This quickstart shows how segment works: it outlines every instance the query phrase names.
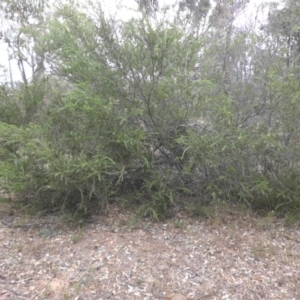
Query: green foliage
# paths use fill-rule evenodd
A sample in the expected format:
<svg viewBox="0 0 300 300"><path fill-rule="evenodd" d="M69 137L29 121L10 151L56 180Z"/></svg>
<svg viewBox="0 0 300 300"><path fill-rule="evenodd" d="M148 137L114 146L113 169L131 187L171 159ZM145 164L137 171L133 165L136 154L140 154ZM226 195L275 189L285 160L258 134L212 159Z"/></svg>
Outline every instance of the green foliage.
<svg viewBox="0 0 300 300"><path fill-rule="evenodd" d="M254 33L248 35L232 30L226 32L226 52L211 39L219 37L213 29L206 36L170 21L156 19L146 14L125 22L106 17L96 4L93 15L89 10L85 13L70 5L61 5L48 23L43 23L46 29L44 36L30 30L29 36L36 36L35 51L48 61L50 74L46 81L43 76L34 76L32 81L21 84L11 90L6 87L1 90L0 131L1 189L17 194L21 203L32 209L70 211L78 218L96 209L105 210L113 200L137 207L137 215L160 220L170 215L172 206L186 198L191 200L190 210L194 214L210 216L205 206L213 200L246 203L257 209L271 210L283 214L299 210L299 139L299 92L298 67L287 69L280 59L270 58L267 67L263 62L269 57L265 48L245 54L249 46L252 50L261 38ZM194 19L189 26L196 26ZM250 55L256 62L249 62ZM202 13L205 20L207 11Z"/></svg>
<svg viewBox="0 0 300 300"><path fill-rule="evenodd" d="M18 192L22 198L41 208L46 208L50 206L71 209L78 213L86 213L92 202L94 206L103 207L118 191L119 186L125 176L138 161L141 167L148 164L146 156L147 151L143 152L143 134L140 129L129 130L123 123L122 119L115 120L113 103L104 103L101 99L94 97L81 87L67 95L64 105L60 109L50 110L44 124L33 125L17 134L17 141L7 134L7 140L3 139L2 143L6 148L11 147L7 151L12 158L8 162L14 161L13 174L6 174L12 190Z"/></svg>

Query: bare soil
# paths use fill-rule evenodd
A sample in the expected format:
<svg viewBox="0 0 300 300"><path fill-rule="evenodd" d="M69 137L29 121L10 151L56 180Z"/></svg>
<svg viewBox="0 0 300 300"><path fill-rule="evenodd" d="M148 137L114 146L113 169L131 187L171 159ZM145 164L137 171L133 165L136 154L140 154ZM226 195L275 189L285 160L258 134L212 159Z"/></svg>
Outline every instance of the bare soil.
<svg viewBox="0 0 300 300"><path fill-rule="evenodd" d="M173 300L196 299L285 299L300 299L300 227L285 227L281 221L271 217L257 217L247 210L218 208L208 219L193 218L184 212L178 212L175 217L162 223L145 220L134 222L131 213L114 206L106 216L94 216L92 222L82 228L71 226L56 216L34 217L23 217L15 212L10 216L11 210L0 206L0 299L132 299L165 299Z"/></svg>

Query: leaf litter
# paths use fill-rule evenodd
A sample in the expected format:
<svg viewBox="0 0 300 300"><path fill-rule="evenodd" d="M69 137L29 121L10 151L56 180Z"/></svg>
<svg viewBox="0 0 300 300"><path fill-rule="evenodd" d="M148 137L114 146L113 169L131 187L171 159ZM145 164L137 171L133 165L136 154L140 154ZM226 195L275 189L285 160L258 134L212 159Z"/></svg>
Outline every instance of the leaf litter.
<svg viewBox="0 0 300 300"><path fill-rule="evenodd" d="M0 299L140 299L164 299L169 300L204 299L300 299L300 234L299 227L284 227L281 221L275 220L262 223L261 217L257 217L250 213L231 212L225 211L217 216L205 220L192 218L183 212L178 212L175 217L162 223L142 219L133 226L131 213L115 207L105 216L94 216L93 222L82 228L75 228L64 223L57 217L52 216L20 221L19 216L9 216L1 211L0 236Z"/></svg>

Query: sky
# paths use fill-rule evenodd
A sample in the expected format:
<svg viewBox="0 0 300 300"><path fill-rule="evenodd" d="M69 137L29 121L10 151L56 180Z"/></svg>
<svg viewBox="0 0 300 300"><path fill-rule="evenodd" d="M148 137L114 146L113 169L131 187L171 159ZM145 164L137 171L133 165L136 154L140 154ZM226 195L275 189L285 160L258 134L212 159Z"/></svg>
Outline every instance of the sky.
<svg viewBox="0 0 300 300"><path fill-rule="evenodd" d="M126 7L131 8L136 8L137 6L135 0L101 0L101 3L103 10L109 13L114 14L118 17L125 19L129 18L135 13L129 9L119 9L118 4L122 4L126 3ZM9 55L7 45L0 41L0 82L9 81ZM263 4L269 2L268 0L250 0L250 2L247 6L246 10L239 16L238 22L243 26L245 20L254 19L259 7ZM17 63L15 60L11 60L11 70L13 81L19 81L21 78L17 65ZM266 19L267 13L266 11L260 13L258 18L262 23ZM171 5L175 0L160 0L161 6L164 4ZM81 0L84 5L85 0Z"/></svg>

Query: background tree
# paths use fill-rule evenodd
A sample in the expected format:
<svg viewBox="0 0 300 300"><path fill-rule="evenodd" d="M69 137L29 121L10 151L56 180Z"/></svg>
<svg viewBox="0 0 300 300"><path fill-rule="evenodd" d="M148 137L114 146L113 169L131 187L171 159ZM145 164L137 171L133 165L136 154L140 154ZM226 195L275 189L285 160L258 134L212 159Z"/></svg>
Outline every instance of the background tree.
<svg viewBox="0 0 300 300"><path fill-rule="evenodd" d="M178 20L182 26L190 24L196 31L196 35L199 35L201 31L207 30L208 24L208 16L211 9L211 4L209 0L181 0L178 4L177 16Z"/></svg>
<svg viewBox="0 0 300 300"><path fill-rule="evenodd" d="M299 64L300 46L300 41L299 20L300 6L298 1L286 1L285 8L279 9L275 5L270 12L269 17L269 21L268 25L263 28L266 32L273 37L277 44L278 50L282 48L283 53L282 53L285 58L286 63L287 67L297 65Z"/></svg>
<svg viewBox="0 0 300 300"><path fill-rule="evenodd" d="M6 99L15 103L15 121L20 124L29 123L35 117L44 97L46 84L45 79L45 51L43 48L41 36L45 30L44 26L49 10L48 4L44 1L36 0L30 1L2 1L0 8L0 13L3 23L1 33L2 41L4 41L10 50L11 58L17 61L17 65L22 79L20 83L16 83L16 88L13 96Z"/></svg>
<svg viewBox="0 0 300 300"><path fill-rule="evenodd" d="M155 16L155 14L159 9L159 1L157 0L136 0L136 1L138 5L139 9L145 13L150 16Z"/></svg>

